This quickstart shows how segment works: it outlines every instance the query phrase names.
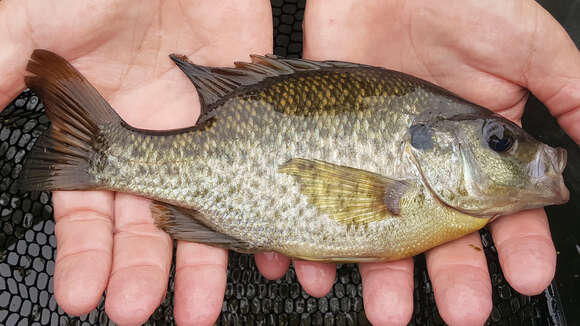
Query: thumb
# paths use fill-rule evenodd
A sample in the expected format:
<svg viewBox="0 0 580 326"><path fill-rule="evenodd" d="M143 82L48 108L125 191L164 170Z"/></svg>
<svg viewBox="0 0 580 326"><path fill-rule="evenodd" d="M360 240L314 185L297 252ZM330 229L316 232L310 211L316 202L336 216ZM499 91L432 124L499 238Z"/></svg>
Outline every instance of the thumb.
<svg viewBox="0 0 580 326"><path fill-rule="evenodd" d="M19 93L24 89L24 74L27 62L32 46L30 35L26 24L27 18L26 9L21 1L0 1L0 102L0 111Z"/></svg>
<svg viewBox="0 0 580 326"><path fill-rule="evenodd" d="M560 24L537 3L538 9L535 44L530 55L526 74L527 86L533 94L547 106L551 113L558 121L561 126L576 143L580 143L580 51Z"/></svg>

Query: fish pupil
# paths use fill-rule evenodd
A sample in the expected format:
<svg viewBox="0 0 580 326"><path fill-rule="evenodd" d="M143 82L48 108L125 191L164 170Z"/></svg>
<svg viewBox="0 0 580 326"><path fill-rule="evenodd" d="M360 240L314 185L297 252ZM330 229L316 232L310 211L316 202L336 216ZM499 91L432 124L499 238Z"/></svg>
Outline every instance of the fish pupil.
<svg viewBox="0 0 580 326"><path fill-rule="evenodd" d="M491 135L488 140L488 144L491 149L497 152L505 152L509 150L512 146L513 144L513 139L511 136L507 135L504 134L501 139L496 135Z"/></svg>

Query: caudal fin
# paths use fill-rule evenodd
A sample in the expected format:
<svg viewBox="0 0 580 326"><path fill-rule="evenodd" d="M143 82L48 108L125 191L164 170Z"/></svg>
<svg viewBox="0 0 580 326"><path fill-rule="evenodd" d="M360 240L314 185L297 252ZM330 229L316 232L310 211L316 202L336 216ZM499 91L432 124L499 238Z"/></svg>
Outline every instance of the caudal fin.
<svg viewBox="0 0 580 326"><path fill-rule="evenodd" d="M108 125L120 125L121 119L106 101L88 81L71 65L63 58L47 50L35 50L32 55L28 64L27 69L32 75L25 78L26 85L40 95L52 127L44 133L38 140L25 161L21 181L21 189L26 191L33 190L77 190L94 188L97 186L89 171L89 161L96 151L96 147L102 146L99 135L102 127Z"/></svg>

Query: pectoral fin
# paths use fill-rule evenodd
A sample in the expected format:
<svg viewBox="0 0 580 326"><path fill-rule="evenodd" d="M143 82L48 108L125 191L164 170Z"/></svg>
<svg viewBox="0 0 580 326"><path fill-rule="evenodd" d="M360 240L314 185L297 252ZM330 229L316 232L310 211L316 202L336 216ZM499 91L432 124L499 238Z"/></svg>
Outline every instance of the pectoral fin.
<svg viewBox="0 0 580 326"><path fill-rule="evenodd" d="M161 229L169 234L174 239L211 245L233 250L244 253L252 253L258 251L258 248L252 248L247 242L241 241L225 234L220 233L205 225L203 222L207 218L202 214L195 210L180 207L156 201L153 201L151 205L151 212L156 225Z"/></svg>
<svg viewBox="0 0 580 326"><path fill-rule="evenodd" d="M365 224L401 214L400 199L410 186L407 182L388 178L374 173L358 169L333 164L322 161L297 158L289 161L279 168L279 172L294 176L300 184L302 193L308 197L311 204L341 223L354 224Z"/></svg>

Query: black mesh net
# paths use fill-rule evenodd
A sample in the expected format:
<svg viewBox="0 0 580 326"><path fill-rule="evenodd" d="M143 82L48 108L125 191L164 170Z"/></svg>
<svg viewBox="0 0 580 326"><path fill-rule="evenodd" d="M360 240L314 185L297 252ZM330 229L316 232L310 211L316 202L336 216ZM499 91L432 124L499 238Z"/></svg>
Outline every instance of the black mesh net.
<svg viewBox="0 0 580 326"><path fill-rule="evenodd" d="M53 295L53 276L56 245L50 193L19 195L17 181L24 157L36 139L49 125L38 97L30 91L25 91L0 114L0 325L112 325L104 311L104 298L94 311L82 317L69 317L58 306ZM217 324L222 325L368 325L363 307L361 279L356 265L349 264L339 265L333 289L323 298L314 298L302 291L293 268L279 281L268 281L260 275L250 255L230 253L225 301ZM492 280L494 308L486 325L565 325L562 310L555 287L551 285L542 295L531 297L520 295L509 286L502 275L496 252L489 233L483 229L481 234ZM299 58L302 48L302 23L305 1L291 1L273 0L275 39L275 54ZM444 325L437 311L430 282L426 270L424 257L418 256L415 267L414 313L411 325ZM171 275L167 297L151 318L147 324L163 325L172 323L173 279Z"/></svg>

